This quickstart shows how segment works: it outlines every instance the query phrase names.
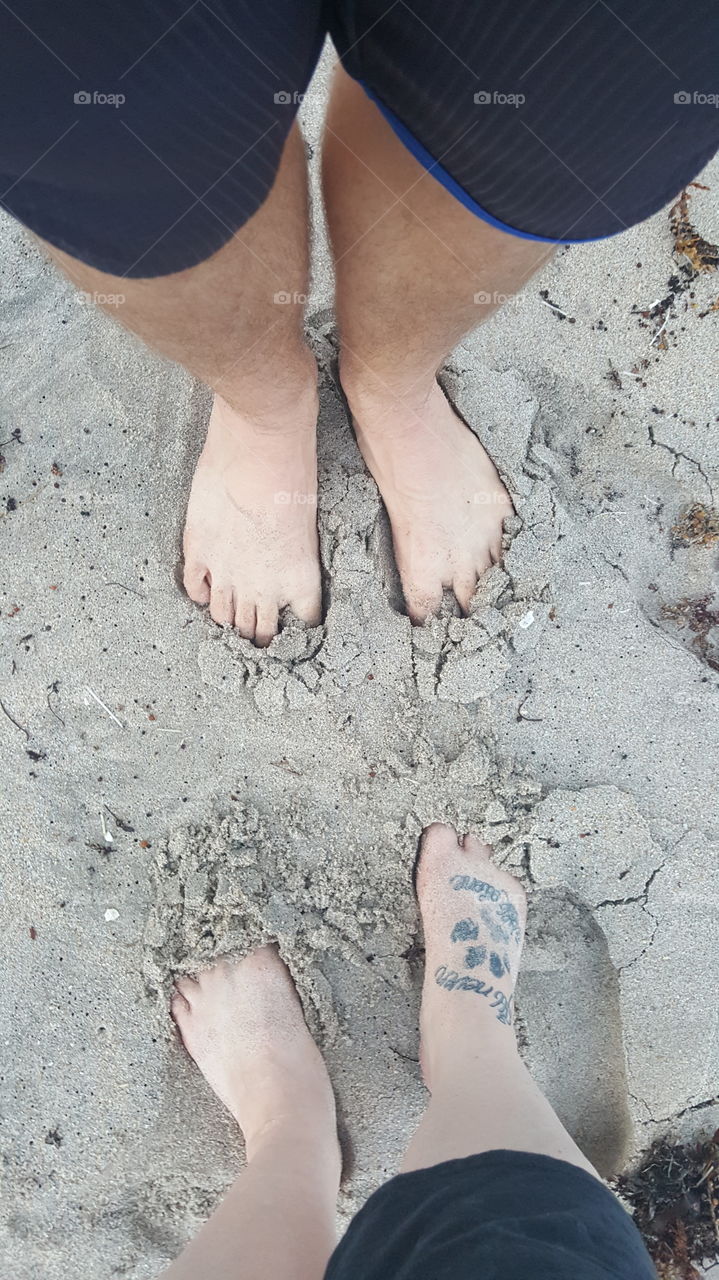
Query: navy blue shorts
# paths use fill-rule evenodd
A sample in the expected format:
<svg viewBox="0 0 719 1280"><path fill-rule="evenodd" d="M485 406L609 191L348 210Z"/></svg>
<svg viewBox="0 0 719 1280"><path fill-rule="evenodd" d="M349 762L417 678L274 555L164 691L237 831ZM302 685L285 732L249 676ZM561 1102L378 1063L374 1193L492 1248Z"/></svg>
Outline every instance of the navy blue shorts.
<svg viewBox="0 0 719 1280"><path fill-rule="evenodd" d="M719 147L719 9L714 0L686 0L679 8L656 0L406 0L124 0L18 0L0 7L0 204L38 235L86 263L117 276L152 277L191 267L217 251L261 206L273 182L281 151L329 31L348 74L358 80L420 162L478 217L519 236L558 242L584 241L613 235L651 215L678 194Z"/></svg>
<svg viewBox="0 0 719 1280"><path fill-rule="evenodd" d="M456 1160L395 1177L372 1196L353 1221L330 1260L324 1280L657 1280L656 1272L632 1219L599 1179L566 1162L528 1153L499 1150Z"/></svg>

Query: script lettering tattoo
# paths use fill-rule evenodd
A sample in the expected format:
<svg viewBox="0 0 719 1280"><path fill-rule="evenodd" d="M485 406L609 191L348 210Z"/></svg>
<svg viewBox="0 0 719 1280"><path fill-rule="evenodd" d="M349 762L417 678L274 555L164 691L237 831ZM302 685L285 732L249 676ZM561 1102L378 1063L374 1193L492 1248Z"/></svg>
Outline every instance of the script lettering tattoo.
<svg viewBox="0 0 719 1280"><path fill-rule="evenodd" d="M435 980L437 984L447 991L460 990L468 991L489 999L491 996L490 1006L495 1012L498 1021L505 1025L512 1026L512 1008L513 996L507 997L499 990L490 984L466 974L459 974L456 970L448 969L446 965L440 965L435 971Z"/></svg>
<svg viewBox="0 0 719 1280"><path fill-rule="evenodd" d="M480 899L495 902L500 902L508 898L506 892L471 876L462 874L450 876L450 883L455 891L468 890L476 894Z"/></svg>
<svg viewBox="0 0 719 1280"><path fill-rule="evenodd" d="M512 1012L513 994L508 998L500 991L495 991L494 995L491 1002L491 1007L497 1011L497 1019L505 1025L511 1026L513 1018Z"/></svg>
<svg viewBox="0 0 719 1280"><path fill-rule="evenodd" d="M448 970L445 965L440 965L435 972L436 983L447 990L466 990L488 997L496 990L492 985L467 975L458 974L455 970Z"/></svg>

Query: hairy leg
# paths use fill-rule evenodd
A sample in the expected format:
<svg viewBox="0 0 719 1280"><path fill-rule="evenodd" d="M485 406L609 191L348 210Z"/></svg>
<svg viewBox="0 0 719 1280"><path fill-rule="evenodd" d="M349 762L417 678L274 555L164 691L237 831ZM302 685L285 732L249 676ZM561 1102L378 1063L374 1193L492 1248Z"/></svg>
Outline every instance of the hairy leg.
<svg viewBox="0 0 719 1280"><path fill-rule="evenodd" d="M340 1160L332 1090L323 1061L307 1029L292 979L274 947L263 947L238 964L223 962L193 978L180 979L171 1007L186 1046L219 1098L230 1110L244 1133L248 1163L214 1214L163 1276L168 1280L321 1280L335 1243L335 1207L340 1175Z"/></svg>
<svg viewBox="0 0 719 1280"><path fill-rule="evenodd" d="M267 645L278 628L278 612L288 604L299 617L313 624L320 619L320 583L316 521L316 365L303 337L303 309L308 273L306 165L302 137L295 124L287 140L275 183L263 206L220 251L196 267L168 276L149 279L116 278L96 271L46 244L49 254L79 288L95 296L120 295L125 301L104 309L153 348L187 368L216 392L206 441L193 481L184 540L186 590L195 602L208 605L215 622L236 626L244 637Z"/></svg>
<svg viewBox="0 0 719 1280"><path fill-rule="evenodd" d="M417 884L426 942L426 970L421 1013L421 1053L424 1076L432 1099L406 1154L402 1169L408 1171L495 1149L524 1151L556 1157L595 1174L594 1168L577 1147L522 1063L510 1019L526 919L526 899L519 881L491 863L491 850L471 835L460 842L452 828L435 824L424 834Z"/></svg>
<svg viewBox="0 0 719 1280"><path fill-rule="evenodd" d="M503 297L516 293L550 255L551 248L497 231L465 208L414 160L362 89L338 67L329 108L323 148L323 176L328 219L337 269L337 306L342 346L340 372L362 452L379 486L392 523L395 552L409 614L418 623L439 607L444 587L451 587L464 610L468 609L479 576L501 556L502 522L512 509L510 499L484 449L447 402L436 381L437 372L452 347L494 310Z"/></svg>

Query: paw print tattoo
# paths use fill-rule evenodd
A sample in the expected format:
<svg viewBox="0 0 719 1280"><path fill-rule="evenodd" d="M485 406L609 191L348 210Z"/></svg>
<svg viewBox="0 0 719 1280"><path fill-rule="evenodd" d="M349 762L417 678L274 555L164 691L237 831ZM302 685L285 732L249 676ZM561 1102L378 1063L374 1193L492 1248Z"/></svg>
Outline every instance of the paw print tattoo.
<svg viewBox="0 0 719 1280"><path fill-rule="evenodd" d="M475 968L484 964L487 958L487 947L481 946L473 946L468 949L465 955L465 963L468 968Z"/></svg>
<svg viewBox="0 0 719 1280"><path fill-rule="evenodd" d="M465 944L463 956L464 968L475 971L485 965L496 980L511 974L510 956L512 948L521 942L520 915L505 891L471 876L465 875L453 875L448 882L454 890L471 892L477 901L478 919L466 917L457 921L451 930L450 941L454 944ZM447 991L459 990L470 991L489 1000L498 1020L506 1025L512 1025L513 995L507 996L493 985L468 973L461 974L445 965L440 965L435 972L435 981Z"/></svg>
<svg viewBox="0 0 719 1280"><path fill-rule="evenodd" d="M511 971L507 953L500 954L494 950L490 950L485 946L480 944L471 946L467 949L464 959L465 965L469 968L475 968L484 964L488 958L489 967L493 975L498 978ZM451 934L451 942L475 942L479 937L479 927L476 921L470 918L466 918L456 923ZM507 936L501 930L499 936L503 939ZM492 935L498 931L489 930ZM492 941L496 941L493 935Z"/></svg>
<svg viewBox="0 0 719 1280"><path fill-rule="evenodd" d="M452 942L463 941L473 941L477 939L479 935L479 931L477 923L470 918L466 918L457 922L452 930L451 939Z"/></svg>

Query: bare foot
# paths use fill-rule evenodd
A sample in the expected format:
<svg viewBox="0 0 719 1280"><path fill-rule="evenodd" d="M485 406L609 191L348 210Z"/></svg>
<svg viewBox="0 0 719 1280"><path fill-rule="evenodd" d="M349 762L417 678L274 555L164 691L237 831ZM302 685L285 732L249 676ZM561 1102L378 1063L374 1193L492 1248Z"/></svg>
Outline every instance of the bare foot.
<svg viewBox="0 0 719 1280"><path fill-rule="evenodd" d="M494 563L501 561L503 522L514 510L493 463L479 441L453 410L436 381L425 399L378 396L376 391L353 394L346 390L360 449L381 493L391 521L396 562L400 573L408 614L414 623L422 623L440 607L444 587L452 589L464 613L468 612L479 578Z"/></svg>
<svg viewBox="0 0 719 1280"><path fill-rule="evenodd" d="M426 966L421 1013L421 1060L427 1085L445 1060L456 1056L458 1049L484 1050L512 1032L514 992L526 922L526 896L520 882L491 862L491 849L469 834L461 840L452 827L434 823L423 834L417 876L417 889L425 936Z"/></svg>
<svg viewBox="0 0 719 1280"><path fill-rule="evenodd" d="M177 981L170 1008L186 1048L218 1097L232 1113L244 1135L248 1159L274 1126L292 1124L311 1133L320 1145L326 1146L330 1164L336 1160L339 1179L339 1153L333 1092L323 1059L308 1030L293 980L274 946L264 946L239 962L222 961L193 978L183 977Z"/></svg>
<svg viewBox="0 0 719 1280"><path fill-rule="evenodd" d="M240 634L260 646L268 645L278 629L278 615L288 605L299 619L315 626L321 619L321 593L317 525L316 422L318 405L316 387L311 381L304 397L298 397L282 412L274 414L270 428L239 414L225 401L216 395L209 423L207 439L196 468L189 501L184 538L184 585L189 597L199 604L209 604L210 614L218 624L236 627Z"/></svg>

